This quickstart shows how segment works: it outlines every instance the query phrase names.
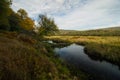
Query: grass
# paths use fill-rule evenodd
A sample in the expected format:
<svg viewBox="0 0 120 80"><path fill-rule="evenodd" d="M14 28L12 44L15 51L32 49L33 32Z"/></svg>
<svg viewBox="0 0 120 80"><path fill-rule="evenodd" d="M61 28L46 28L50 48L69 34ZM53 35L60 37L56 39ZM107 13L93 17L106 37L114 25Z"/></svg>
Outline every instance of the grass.
<svg viewBox="0 0 120 80"><path fill-rule="evenodd" d="M71 80L76 79L80 80L84 80L88 77L83 73L81 71L80 75L82 76L76 76L76 74L73 74L73 71L66 67L68 66L57 57L54 54L52 46L49 44L39 40L31 36L24 34L22 34L14 32L0 32L0 80Z"/></svg>
<svg viewBox="0 0 120 80"><path fill-rule="evenodd" d="M35 37L24 34L13 32L0 32L0 80L75 80L87 80L91 77L93 77L91 75L83 73L81 70L77 70L71 67L72 66L67 66L66 63L62 62L59 58L58 56L54 55L53 48L56 46L62 47L70 44L71 43L76 43L81 45L85 45L85 51L91 56L95 59L105 59L117 64L119 64L120 60L120 37L118 36L50 36L46 36L46 39L42 39L38 38L38 39ZM52 40L57 43L60 43L58 44L52 45L42 41L44 40L48 39L46 40Z"/></svg>
<svg viewBox="0 0 120 80"><path fill-rule="evenodd" d="M85 49L86 53L93 57L93 58L100 59L105 59L117 64L120 65L119 61L120 63L120 36L52 36L48 37L45 37L54 41L58 40L59 41L64 41L68 42L67 41L72 43L76 43L81 45L85 45Z"/></svg>
<svg viewBox="0 0 120 80"><path fill-rule="evenodd" d="M7 35L5 34L2 36L0 36L0 75L1 73L0 78L0 80L31 80L36 79L34 80L38 80L42 79L41 80L49 78L49 79L53 79L53 80L57 79L57 70L53 62L48 60L50 59L48 58L47 57L42 55L42 52L37 53L37 49L36 49L32 46L33 44L32 45L28 44L27 39L26 42L22 39L18 38L15 39L15 36L12 40L12 38L5 37L4 35ZM51 73L52 75L49 74Z"/></svg>

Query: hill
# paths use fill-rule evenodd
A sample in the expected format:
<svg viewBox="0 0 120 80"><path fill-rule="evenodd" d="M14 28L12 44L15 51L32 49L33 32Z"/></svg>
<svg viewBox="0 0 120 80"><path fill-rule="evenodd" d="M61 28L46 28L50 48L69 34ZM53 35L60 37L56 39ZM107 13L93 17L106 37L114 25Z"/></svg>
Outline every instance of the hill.
<svg viewBox="0 0 120 80"><path fill-rule="evenodd" d="M120 26L116 27L112 27L100 29L98 30L120 30Z"/></svg>
<svg viewBox="0 0 120 80"><path fill-rule="evenodd" d="M60 30L59 34L55 34L57 35L61 35L74 36L120 36L120 27L109 27L111 28L107 28L92 30L81 31L71 30Z"/></svg>

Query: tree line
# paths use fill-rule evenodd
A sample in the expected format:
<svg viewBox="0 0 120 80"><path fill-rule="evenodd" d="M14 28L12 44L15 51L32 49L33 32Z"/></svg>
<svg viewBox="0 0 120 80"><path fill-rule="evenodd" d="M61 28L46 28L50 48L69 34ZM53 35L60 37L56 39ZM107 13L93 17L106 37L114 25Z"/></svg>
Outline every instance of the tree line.
<svg viewBox="0 0 120 80"><path fill-rule="evenodd" d="M114 27L112 28L104 29L92 30L82 31L68 30L60 30L58 34L57 32L55 35L62 36L120 36L120 27Z"/></svg>
<svg viewBox="0 0 120 80"><path fill-rule="evenodd" d="M36 28L36 26L34 20L33 20L29 17L27 12L23 9L20 9L16 12L15 12L9 7L12 5L12 1L10 0L0 0L0 30L12 31L23 32L34 32L35 29L39 30L38 31L38 34L41 35L49 35L54 34L57 30L58 32L58 28L54 21L54 19L48 18L47 15L40 14L39 17L38 24L40 25Z"/></svg>

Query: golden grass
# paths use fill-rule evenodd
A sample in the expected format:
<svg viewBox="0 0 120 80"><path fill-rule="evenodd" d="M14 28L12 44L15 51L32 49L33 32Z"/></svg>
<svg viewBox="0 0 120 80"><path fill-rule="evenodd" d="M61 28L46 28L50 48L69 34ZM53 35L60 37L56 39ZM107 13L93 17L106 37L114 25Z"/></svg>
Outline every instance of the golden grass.
<svg viewBox="0 0 120 80"><path fill-rule="evenodd" d="M85 45L85 49L89 55L96 56L97 54L97 57L103 58L116 63L119 64L120 60L120 36L49 36L51 37L46 36L47 39L56 40L67 41L72 43L83 44Z"/></svg>
<svg viewBox="0 0 120 80"><path fill-rule="evenodd" d="M37 50L33 47L33 43L31 46L26 44L24 43L26 42L21 42L22 40L20 41L16 39L11 39L7 37L1 36L0 37L0 80L31 80L36 79L34 80L43 79L51 79L56 80L58 78L57 74L58 76L57 70L54 63L51 61L48 60L50 59L46 57L41 54L42 52L37 53Z"/></svg>
<svg viewBox="0 0 120 80"><path fill-rule="evenodd" d="M49 45L38 41L32 37L24 34L20 35L22 34L11 33L7 32L8 33L0 33L0 80L61 80L65 79L66 80L73 80L74 76L73 74L72 76L68 68L64 65L63 65L61 61L55 57L54 58L53 49Z"/></svg>
<svg viewBox="0 0 120 80"><path fill-rule="evenodd" d="M120 44L120 37L118 36L49 36L51 37L46 36L46 38L52 39L56 39L65 40L72 42L82 42L93 43L97 43L102 44L100 43L106 44L110 44L108 43L115 44Z"/></svg>

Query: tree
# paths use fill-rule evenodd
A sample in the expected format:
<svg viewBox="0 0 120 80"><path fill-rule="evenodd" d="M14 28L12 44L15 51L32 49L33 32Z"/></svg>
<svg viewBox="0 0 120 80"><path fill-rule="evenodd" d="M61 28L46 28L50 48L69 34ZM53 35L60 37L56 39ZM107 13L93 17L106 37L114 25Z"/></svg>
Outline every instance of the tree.
<svg viewBox="0 0 120 80"><path fill-rule="evenodd" d="M49 18L45 15L39 15L39 22L38 22L40 26L39 29L39 35L48 35L55 34L58 30L58 28L53 19Z"/></svg>
<svg viewBox="0 0 120 80"><path fill-rule="evenodd" d="M12 0L0 0L0 29L9 30L10 24L9 26L8 17L10 15L11 11L10 7L11 1Z"/></svg>
<svg viewBox="0 0 120 80"><path fill-rule="evenodd" d="M24 19L28 17L28 16L27 12L23 9L19 9L17 12L19 16L21 16L22 19Z"/></svg>
<svg viewBox="0 0 120 80"><path fill-rule="evenodd" d="M17 13L21 18L20 25L23 29L31 31L34 29L34 21L30 18L28 17L28 13L23 9L19 9L17 12Z"/></svg>
<svg viewBox="0 0 120 80"><path fill-rule="evenodd" d="M21 21L20 24L22 28L26 30L33 31L34 29L34 25L35 25L33 20L31 18L27 17Z"/></svg>
<svg viewBox="0 0 120 80"><path fill-rule="evenodd" d="M8 18L10 26L10 31L18 31L22 30L22 28L20 24L22 21L21 17L16 13L15 13L13 10L11 14Z"/></svg>

